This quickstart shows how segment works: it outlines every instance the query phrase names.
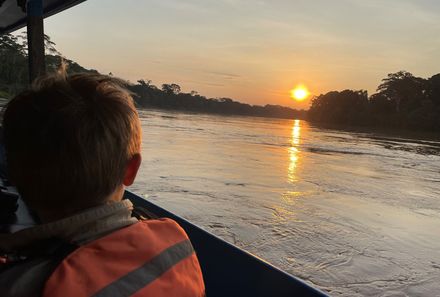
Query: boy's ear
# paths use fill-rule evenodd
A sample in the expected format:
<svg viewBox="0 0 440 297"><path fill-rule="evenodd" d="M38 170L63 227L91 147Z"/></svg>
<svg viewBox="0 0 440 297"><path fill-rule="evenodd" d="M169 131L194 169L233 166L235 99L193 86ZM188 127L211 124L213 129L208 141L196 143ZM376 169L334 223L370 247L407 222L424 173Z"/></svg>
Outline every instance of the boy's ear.
<svg viewBox="0 0 440 297"><path fill-rule="evenodd" d="M142 160L141 155L139 154L135 154L128 162L126 168L123 183L126 187L132 185L135 179Z"/></svg>

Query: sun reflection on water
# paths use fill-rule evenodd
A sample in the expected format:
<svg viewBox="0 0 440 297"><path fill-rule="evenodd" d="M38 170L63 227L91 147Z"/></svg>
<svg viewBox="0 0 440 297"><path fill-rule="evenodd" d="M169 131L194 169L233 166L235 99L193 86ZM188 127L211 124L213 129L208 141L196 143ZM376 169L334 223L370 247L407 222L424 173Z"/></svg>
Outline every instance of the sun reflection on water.
<svg viewBox="0 0 440 297"><path fill-rule="evenodd" d="M301 133L300 120L294 120L294 124L292 129L291 146L288 151L289 151L289 161L290 159L288 170L288 180L289 182L293 182L297 180L296 177L296 172L299 156L299 152L298 147L300 143L300 135Z"/></svg>

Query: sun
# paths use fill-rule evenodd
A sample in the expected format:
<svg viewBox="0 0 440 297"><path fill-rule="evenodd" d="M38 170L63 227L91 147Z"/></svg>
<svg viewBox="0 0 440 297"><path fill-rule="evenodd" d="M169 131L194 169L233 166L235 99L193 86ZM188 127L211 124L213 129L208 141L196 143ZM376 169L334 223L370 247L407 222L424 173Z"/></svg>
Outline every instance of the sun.
<svg viewBox="0 0 440 297"><path fill-rule="evenodd" d="M310 93L306 87L302 85L299 85L290 91L292 99L294 99L298 101L302 101L308 97Z"/></svg>

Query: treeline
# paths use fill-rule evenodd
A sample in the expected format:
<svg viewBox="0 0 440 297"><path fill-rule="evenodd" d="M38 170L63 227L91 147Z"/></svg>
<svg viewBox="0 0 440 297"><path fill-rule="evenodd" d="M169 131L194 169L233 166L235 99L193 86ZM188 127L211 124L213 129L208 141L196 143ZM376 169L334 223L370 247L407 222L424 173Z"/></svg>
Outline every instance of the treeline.
<svg viewBox="0 0 440 297"><path fill-rule="evenodd" d="M139 80L136 84L131 84L127 83L127 87L135 94L134 98L139 107L190 111L220 114L227 114L271 117L284 118L306 118L306 111L298 111L290 108L277 105L271 105L259 106L240 103L228 98L207 98L194 91L190 93L183 93L178 85L173 83L169 84L163 84L161 88L152 85L150 81ZM10 98L28 86L28 76L27 47L25 35L17 36L9 34L0 36L0 97ZM47 72L54 71L59 67L61 59L61 55L55 47L55 44L45 35L46 63ZM98 72L95 70L89 70L82 67L73 61L63 58L67 65L68 73L89 72Z"/></svg>
<svg viewBox="0 0 440 297"><path fill-rule="evenodd" d="M308 112L308 117L311 121L329 124L367 126L372 126L384 128L391 128L436 131L440 131L440 73L427 79L416 77L407 71L399 71L388 75L377 88L377 92L369 97L366 91L345 90L340 92L334 91L315 97Z"/></svg>
<svg viewBox="0 0 440 297"><path fill-rule="evenodd" d="M148 108L155 108L210 113L219 114L257 116L281 118L306 118L306 111L302 110L301 111L277 105L269 105L262 106L245 104L233 100L229 98L207 98L198 94L197 92L193 91L189 93L182 93L179 85L173 83L169 84L163 84L160 89L151 83L151 81L139 80L136 84L127 86L131 91L136 94L135 99L136 103L141 107Z"/></svg>
<svg viewBox="0 0 440 297"><path fill-rule="evenodd" d="M270 105L260 106L241 103L228 98L207 98L194 91L187 93L182 92L180 86L174 83L163 84L160 88L152 84L150 80L139 80L134 84L127 83L127 87L133 92L136 103L139 107L211 113L287 118L296 118L307 119L314 122L347 126L373 126L377 127L440 131L440 73L427 79L416 77L405 70L388 75L377 88L377 92L369 97L366 91L349 90L328 92L313 98L311 108L307 111L301 111L277 105ZM16 36L8 34L0 36L0 97L10 98L28 86L28 77L27 46L25 36ZM61 56L48 36L45 36L46 62L47 71L54 71L60 66ZM73 61L63 58L68 66L68 73L89 72L97 73L96 69L88 70Z"/></svg>
<svg viewBox="0 0 440 297"><path fill-rule="evenodd" d="M27 52L27 46L26 37L23 35L16 36L10 34L0 35L0 98L10 98L26 88L29 83L28 63ZM61 63L61 55L57 50L54 43L50 40L49 36L45 35L46 66L47 72L56 71ZM75 62L65 58L63 59L67 66L67 73L90 72L98 73L96 72L98 71L85 69Z"/></svg>

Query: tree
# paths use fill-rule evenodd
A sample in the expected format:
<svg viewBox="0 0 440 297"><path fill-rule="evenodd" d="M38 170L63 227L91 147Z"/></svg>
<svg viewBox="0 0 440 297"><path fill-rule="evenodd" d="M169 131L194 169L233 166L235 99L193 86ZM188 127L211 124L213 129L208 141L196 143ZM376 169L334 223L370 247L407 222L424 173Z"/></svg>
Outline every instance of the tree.
<svg viewBox="0 0 440 297"><path fill-rule="evenodd" d="M384 96L394 104L396 113L400 113L402 110L406 113L409 109L413 109L421 105L424 95L426 82L423 78L414 77L411 73L404 71L399 71L399 72L388 74L387 78L383 79L377 90L380 94Z"/></svg>
<svg viewBox="0 0 440 297"><path fill-rule="evenodd" d="M62 56L62 54L56 49L56 45L51 39L49 35L44 34L44 42L45 54L47 55L51 55ZM27 33L28 32L24 31L17 37L21 40L21 42L26 52L27 50L27 45L28 47L27 38Z"/></svg>
<svg viewBox="0 0 440 297"><path fill-rule="evenodd" d="M149 80L145 81L144 79L140 79L137 81L140 86L145 87L150 87L150 86L152 82L152 80Z"/></svg>
<svg viewBox="0 0 440 297"><path fill-rule="evenodd" d="M440 73L435 75L428 79L427 83L427 87L426 98L436 105L438 107L440 107Z"/></svg>
<svg viewBox="0 0 440 297"><path fill-rule="evenodd" d="M19 42L19 38L10 34L5 34L0 36L0 90L11 95L15 94L25 87L27 83L28 72L26 50L23 44Z"/></svg>
<svg viewBox="0 0 440 297"><path fill-rule="evenodd" d="M322 94L312 99L312 104L309 110L309 115L310 119L317 121L344 124L358 124L363 123L368 106L368 99L367 92L363 90L356 91L352 90L345 90L340 92L336 91L329 92L325 94Z"/></svg>
<svg viewBox="0 0 440 297"><path fill-rule="evenodd" d="M381 93L377 93L370 96L369 100L370 106L372 112L378 114L388 114L392 113L394 109L394 105L393 103L388 97Z"/></svg>
<svg viewBox="0 0 440 297"><path fill-rule="evenodd" d="M163 91L167 94L172 94L176 95L180 93L181 89L182 88L178 85L174 83L170 83L172 84L163 84L162 87L162 91Z"/></svg>

